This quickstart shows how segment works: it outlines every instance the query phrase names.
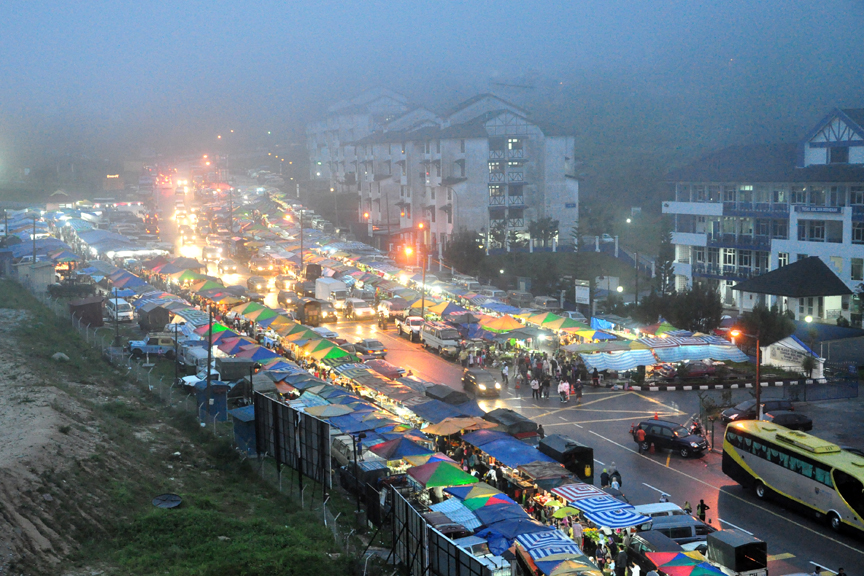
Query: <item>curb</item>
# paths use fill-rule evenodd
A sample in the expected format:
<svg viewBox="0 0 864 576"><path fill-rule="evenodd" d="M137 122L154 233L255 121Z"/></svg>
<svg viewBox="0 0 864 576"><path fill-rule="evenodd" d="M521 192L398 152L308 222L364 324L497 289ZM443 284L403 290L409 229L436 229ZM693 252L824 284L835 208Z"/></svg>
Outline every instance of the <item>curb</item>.
<svg viewBox="0 0 864 576"><path fill-rule="evenodd" d="M631 386L629 390L645 392L646 391L681 391L704 390L745 389L754 387L755 383L750 382L742 383L736 383L728 382L720 384L661 384L642 386ZM810 379L803 381L794 380L792 381L762 381L761 387L779 387L803 384L827 384L828 380L824 379L811 380Z"/></svg>

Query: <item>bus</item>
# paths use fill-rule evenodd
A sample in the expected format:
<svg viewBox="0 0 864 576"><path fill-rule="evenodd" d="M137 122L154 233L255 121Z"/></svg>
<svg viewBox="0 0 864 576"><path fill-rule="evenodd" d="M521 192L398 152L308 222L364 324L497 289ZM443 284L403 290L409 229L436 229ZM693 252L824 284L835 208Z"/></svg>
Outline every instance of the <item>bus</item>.
<svg viewBox="0 0 864 576"><path fill-rule="evenodd" d="M769 422L752 420L729 423L726 430L723 446L722 469L725 474L746 488L753 488L758 498L763 499L773 495L796 503L814 512L818 518L826 518L835 532L850 526L864 531L864 457L842 449L837 445L802 432L791 430Z"/></svg>

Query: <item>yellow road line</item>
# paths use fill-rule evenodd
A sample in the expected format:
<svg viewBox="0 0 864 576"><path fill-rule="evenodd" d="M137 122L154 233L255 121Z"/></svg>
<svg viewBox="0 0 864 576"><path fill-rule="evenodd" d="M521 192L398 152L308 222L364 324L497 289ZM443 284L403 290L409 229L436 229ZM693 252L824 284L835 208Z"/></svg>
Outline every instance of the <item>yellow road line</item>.
<svg viewBox="0 0 864 576"><path fill-rule="evenodd" d="M666 466L668 469L670 462L671 456L671 452L669 453L668 453L666 461Z"/></svg>
<svg viewBox="0 0 864 576"><path fill-rule="evenodd" d="M779 553L781 554L769 555L767 557L768 562L788 559L795 558L794 554L788 553Z"/></svg>
<svg viewBox="0 0 864 576"><path fill-rule="evenodd" d="M584 421L566 422L543 424L543 426L567 425L568 424L581 424L610 422L629 421L638 420L638 418L628 417L623 418L619 418L605 419ZM660 413L659 416L673 416L676 414L668 414Z"/></svg>
<svg viewBox="0 0 864 576"><path fill-rule="evenodd" d="M795 521L765 507L747 500L741 497L726 491L726 495L743 503L751 507L756 508L779 519L790 523L806 531L817 535L864 556L864 550L854 547ZM661 463L641 454L636 451L607 438L593 431L589 432L619 447L651 462L662 466ZM680 475L720 492L721 488L699 478L686 473L681 470L669 468L670 471Z"/></svg>

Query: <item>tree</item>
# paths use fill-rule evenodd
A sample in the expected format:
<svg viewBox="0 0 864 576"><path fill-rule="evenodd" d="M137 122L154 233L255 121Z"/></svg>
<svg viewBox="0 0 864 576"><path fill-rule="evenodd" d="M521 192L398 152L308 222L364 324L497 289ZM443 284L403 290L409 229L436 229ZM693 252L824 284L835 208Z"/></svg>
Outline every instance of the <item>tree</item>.
<svg viewBox="0 0 864 576"><path fill-rule="evenodd" d="M807 354L802 360L801 365L803 372L807 373L808 377L812 378L813 373L817 366L817 362L812 354Z"/></svg>
<svg viewBox="0 0 864 576"><path fill-rule="evenodd" d="M664 218L663 225L664 226L658 253L656 269L656 280L658 292L662 295L667 295L672 293L675 289L674 264L675 256L675 246L672 242L672 229L670 221Z"/></svg>
<svg viewBox="0 0 864 576"><path fill-rule="evenodd" d="M723 307L718 292L706 285L700 283L683 292L671 295L671 304L668 308L668 319L675 327L695 332L709 333L719 326L722 317Z"/></svg>
<svg viewBox="0 0 864 576"><path fill-rule="evenodd" d="M740 321L744 332L759 336L760 345L766 346L778 341L792 334L795 330L795 323L784 314L775 306L770 309L759 303L750 311L743 314Z"/></svg>
<svg viewBox="0 0 864 576"><path fill-rule="evenodd" d="M532 240L541 240L543 247L551 244L553 240L558 235L559 221L555 220L550 217L544 217L529 223L528 228L529 234Z"/></svg>
<svg viewBox="0 0 864 576"><path fill-rule="evenodd" d="M444 252L445 258L450 265L459 271L465 273L475 273L485 256L485 252L482 247L482 239L478 238L476 233L465 230L461 230L453 235Z"/></svg>

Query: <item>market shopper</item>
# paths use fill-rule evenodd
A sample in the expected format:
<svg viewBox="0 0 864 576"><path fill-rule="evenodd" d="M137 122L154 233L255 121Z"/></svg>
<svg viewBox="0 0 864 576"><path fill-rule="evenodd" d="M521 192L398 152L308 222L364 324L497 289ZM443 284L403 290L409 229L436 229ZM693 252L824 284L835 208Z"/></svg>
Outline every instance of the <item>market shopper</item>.
<svg viewBox="0 0 864 576"><path fill-rule="evenodd" d="M561 402L565 403L569 401L569 395L570 387L567 381L562 379L558 386L558 392L561 398Z"/></svg>
<svg viewBox="0 0 864 576"><path fill-rule="evenodd" d="M704 522L706 518L706 513L711 507L704 503L704 500L700 499L700 501L696 508L696 514L699 519Z"/></svg>
<svg viewBox="0 0 864 576"><path fill-rule="evenodd" d="M577 404L581 404L583 392L583 385L581 379L577 378L574 387L574 392L577 400Z"/></svg>
<svg viewBox="0 0 864 576"><path fill-rule="evenodd" d="M530 385L532 389L532 399L540 399L540 389L539 382L535 376L531 381Z"/></svg>
<svg viewBox="0 0 864 576"><path fill-rule="evenodd" d="M506 362L504 362L501 370L502 384L506 389L509 385L508 378L509 380L509 367Z"/></svg>

